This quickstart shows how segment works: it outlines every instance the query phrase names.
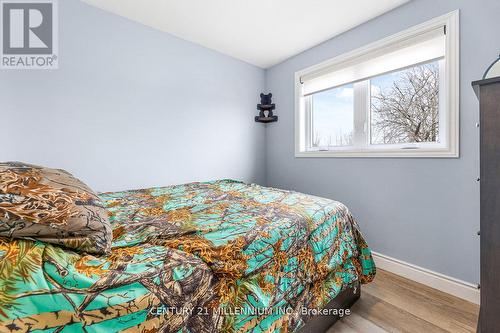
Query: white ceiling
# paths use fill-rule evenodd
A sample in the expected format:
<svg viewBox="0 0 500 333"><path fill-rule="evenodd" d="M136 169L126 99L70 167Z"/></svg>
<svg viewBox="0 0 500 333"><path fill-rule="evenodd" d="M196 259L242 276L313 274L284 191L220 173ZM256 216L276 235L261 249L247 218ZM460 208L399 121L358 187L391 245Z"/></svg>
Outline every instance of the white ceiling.
<svg viewBox="0 0 500 333"><path fill-rule="evenodd" d="M146 0L83 0L90 4L179 37L263 68L268 68L286 59L401 5L410 0Z"/></svg>

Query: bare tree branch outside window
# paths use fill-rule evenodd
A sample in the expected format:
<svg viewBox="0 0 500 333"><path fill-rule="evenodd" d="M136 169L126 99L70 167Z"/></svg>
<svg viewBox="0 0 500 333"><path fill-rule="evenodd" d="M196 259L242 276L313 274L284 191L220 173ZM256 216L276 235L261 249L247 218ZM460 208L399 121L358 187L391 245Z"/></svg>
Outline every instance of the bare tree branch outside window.
<svg viewBox="0 0 500 333"><path fill-rule="evenodd" d="M371 102L372 120L372 144L384 144L422 142L437 142L439 133L439 64L435 62L413 67L400 72L398 77L389 87L378 92L372 92Z"/></svg>

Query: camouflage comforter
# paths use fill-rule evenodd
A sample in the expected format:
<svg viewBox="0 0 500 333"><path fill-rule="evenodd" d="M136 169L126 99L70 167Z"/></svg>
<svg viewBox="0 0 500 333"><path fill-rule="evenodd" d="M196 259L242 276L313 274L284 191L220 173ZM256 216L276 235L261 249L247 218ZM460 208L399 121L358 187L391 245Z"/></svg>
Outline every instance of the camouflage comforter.
<svg viewBox="0 0 500 333"><path fill-rule="evenodd" d="M111 254L103 256L80 254L58 246L34 241L0 239L0 332L288 332L292 332L303 324L303 308L322 308L345 287L357 281L365 283L373 279L375 269L370 251L346 207L334 201L308 195L227 180L100 194L106 204L113 229L113 245Z"/></svg>

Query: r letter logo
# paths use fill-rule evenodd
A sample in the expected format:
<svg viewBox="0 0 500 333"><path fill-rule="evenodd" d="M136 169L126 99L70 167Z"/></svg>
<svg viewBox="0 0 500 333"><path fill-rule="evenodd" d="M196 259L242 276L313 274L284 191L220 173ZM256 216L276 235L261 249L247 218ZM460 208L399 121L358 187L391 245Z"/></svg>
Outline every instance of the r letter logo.
<svg viewBox="0 0 500 333"><path fill-rule="evenodd" d="M1 61L0 68L5 69L56 69L58 65L57 4L54 0L34 0L30 1L0 0L0 17L2 21L1 28Z"/></svg>

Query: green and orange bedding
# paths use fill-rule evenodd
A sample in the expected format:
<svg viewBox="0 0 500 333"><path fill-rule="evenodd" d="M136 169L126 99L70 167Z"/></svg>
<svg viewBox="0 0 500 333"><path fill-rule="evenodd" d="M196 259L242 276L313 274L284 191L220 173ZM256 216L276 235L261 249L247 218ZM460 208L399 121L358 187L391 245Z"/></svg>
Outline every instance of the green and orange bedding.
<svg viewBox="0 0 500 333"><path fill-rule="evenodd" d="M113 232L112 252L104 255L78 253L60 246L37 241L0 239L0 332L288 332L293 332L304 324L303 309L322 308L347 287L357 282L368 283L374 278L375 268L370 251L348 209L339 202L303 194L227 180L100 194L106 205Z"/></svg>

